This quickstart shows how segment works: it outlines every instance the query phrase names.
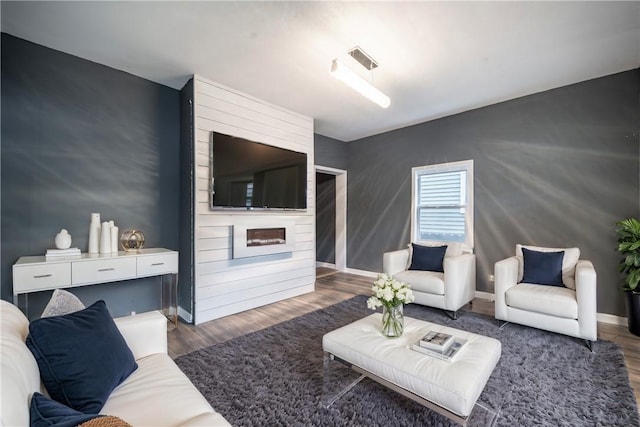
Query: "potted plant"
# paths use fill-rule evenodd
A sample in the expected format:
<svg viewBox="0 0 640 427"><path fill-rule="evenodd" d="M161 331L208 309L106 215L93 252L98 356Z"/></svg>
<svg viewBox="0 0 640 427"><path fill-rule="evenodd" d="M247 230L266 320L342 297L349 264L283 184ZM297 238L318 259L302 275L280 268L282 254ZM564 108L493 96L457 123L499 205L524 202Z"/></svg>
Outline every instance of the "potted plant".
<svg viewBox="0 0 640 427"><path fill-rule="evenodd" d="M629 218L617 222L618 246L617 250L623 257L620 264L620 270L624 277L625 282L623 286L626 295L626 299L629 331L635 335L640 336L640 221L634 218Z"/></svg>

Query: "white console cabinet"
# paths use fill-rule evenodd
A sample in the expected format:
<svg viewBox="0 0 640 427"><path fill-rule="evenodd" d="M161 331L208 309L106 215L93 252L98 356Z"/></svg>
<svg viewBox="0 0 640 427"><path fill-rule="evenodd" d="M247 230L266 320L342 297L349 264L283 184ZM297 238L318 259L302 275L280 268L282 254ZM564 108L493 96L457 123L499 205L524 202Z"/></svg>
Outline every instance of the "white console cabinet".
<svg viewBox="0 0 640 427"><path fill-rule="evenodd" d="M110 254L92 254L84 253L77 257L63 257L46 260L45 256L28 256L19 258L13 266L13 294L14 304L20 306L19 298L22 294L25 298L24 310L28 312L28 294L34 292L107 283L138 278L160 276L162 311L168 316L177 322L177 308L178 252L161 248L150 248L136 251L114 253ZM165 279L168 275L170 279L167 284Z"/></svg>

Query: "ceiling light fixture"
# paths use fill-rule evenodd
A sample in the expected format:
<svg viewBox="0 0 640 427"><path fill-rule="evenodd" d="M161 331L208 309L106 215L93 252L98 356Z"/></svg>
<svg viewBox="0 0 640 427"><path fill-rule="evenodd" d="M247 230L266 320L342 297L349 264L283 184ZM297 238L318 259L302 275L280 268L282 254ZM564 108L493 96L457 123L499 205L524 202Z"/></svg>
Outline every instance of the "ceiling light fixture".
<svg viewBox="0 0 640 427"><path fill-rule="evenodd" d="M336 59L334 59L331 68L331 74L340 80L383 108L387 108L390 104L390 98L343 64Z"/></svg>

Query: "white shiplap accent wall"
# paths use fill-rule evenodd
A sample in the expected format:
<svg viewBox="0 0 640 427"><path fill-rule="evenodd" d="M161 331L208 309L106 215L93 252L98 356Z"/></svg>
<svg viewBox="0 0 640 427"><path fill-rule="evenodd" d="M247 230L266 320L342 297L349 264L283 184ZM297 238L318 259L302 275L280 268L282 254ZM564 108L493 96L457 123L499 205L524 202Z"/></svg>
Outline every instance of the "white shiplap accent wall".
<svg viewBox="0 0 640 427"><path fill-rule="evenodd" d="M313 291L315 280L315 185L313 131L313 119L283 109L196 75L194 79L194 104L196 201L194 231L195 270L194 299L194 320L196 324ZM213 131L285 148L307 153L307 212L247 212L241 211L225 212L210 210L209 205L209 146ZM238 259L232 259L233 226L235 221L255 221L255 226L260 226L261 219L270 221L279 217L295 221L296 243L294 252Z"/></svg>

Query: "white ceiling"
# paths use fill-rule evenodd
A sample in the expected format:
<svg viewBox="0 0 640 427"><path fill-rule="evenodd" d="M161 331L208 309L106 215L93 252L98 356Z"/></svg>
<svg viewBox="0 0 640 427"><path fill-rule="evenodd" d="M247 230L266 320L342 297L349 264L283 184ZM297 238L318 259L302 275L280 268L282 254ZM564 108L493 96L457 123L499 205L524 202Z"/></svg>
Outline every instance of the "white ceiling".
<svg viewBox="0 0 640 427"><path fill-rule="evenodd" d="M178 89L194 73L315 119L315 132L344 142L565 85L640 67L640 1L618 2L152 2L1 2L1 31ZM329 68L335 57L366 77L391 98L391 107L383 110L329 75ZM381 65L371 74L346 54L357 44Z"/></svg>

